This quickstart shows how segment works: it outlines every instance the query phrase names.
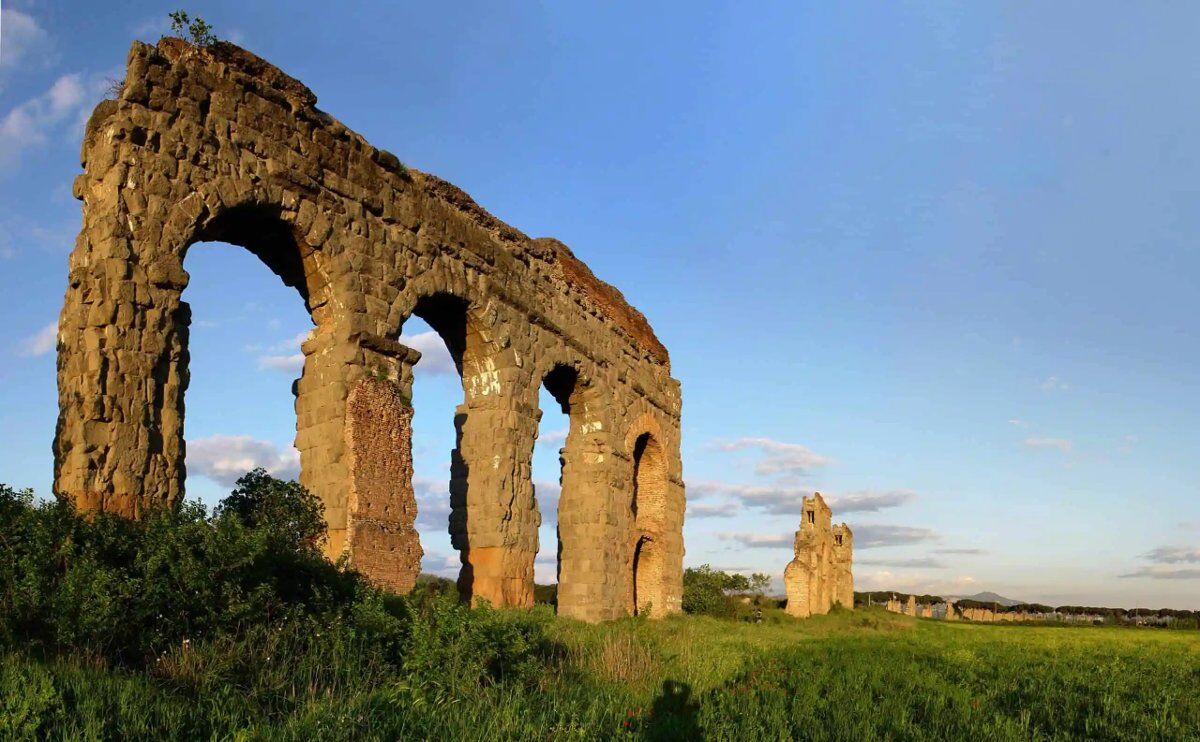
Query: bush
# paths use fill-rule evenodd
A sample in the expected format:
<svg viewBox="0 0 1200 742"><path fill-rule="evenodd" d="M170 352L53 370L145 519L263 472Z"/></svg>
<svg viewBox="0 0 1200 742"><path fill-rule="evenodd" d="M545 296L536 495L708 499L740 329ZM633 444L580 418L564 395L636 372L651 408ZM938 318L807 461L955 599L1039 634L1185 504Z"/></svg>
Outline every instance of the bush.
<svg viewBox="0 0 1200 742"><path fill-rule="evenodd" d="M0 544L0 639L53 648L82 649L108 659L135 664L144 662L170 646L197 637L233 632L253 624L272 624L303 616L331 618L341 614L371 590L357 574L329 563L317 547L324 535L320 502L297 484L277 481L260 470L247 474L211 517L200 503L187 503L177 508L153 508L136 521L102 513L84 519L65 501L35 504L31 493L0 486L0 514L7 526Z"/></svg>
<svg viewBox="0 0 1200 742"><path fill-rule="evenodd" d="M730 597L731 592L761 592L769 583L769 576L755 573L751 577L712 569L710 565L705 564L697 568L687 568L684 573L682 607L685 612L723 617L736 617L739 611L739 603Z"/></svg>

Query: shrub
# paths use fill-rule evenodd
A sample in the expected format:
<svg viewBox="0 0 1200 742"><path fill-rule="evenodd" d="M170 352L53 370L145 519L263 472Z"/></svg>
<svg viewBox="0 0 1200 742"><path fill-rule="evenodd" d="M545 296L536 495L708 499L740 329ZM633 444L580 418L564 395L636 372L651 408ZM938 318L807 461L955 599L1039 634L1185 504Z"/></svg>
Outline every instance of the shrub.
<svg viewBox="0 0 1200 742"><path fill-rule="evenodd" d="M192 43L198 46L207 47L217 43L218 39L212 32L212 26L199 17L190 18L188 13L182 10L178 10L168 14L171 21L171 30L181 38L186 38Z"/></svg>
<svg viewBox="0 0 1200 742"><path fill-rule="evenodd" d="M84 519L63 501L35 504L31 493L0 486L0 514L7 526L0 544L0 638L45 646L81 649L122 662L142 663L171 645L200 636L232 632L249 625L278 623L299 616L333 617L342 614L371 590L358 574L329 563L317 547L324 533L319 501L297 484L277 481L259 470L240 479L234 492L211 517L200 503L186 503L176 508L152 508L136 521L102 513Z"/></svg>
<svg viewBox="0 0 1200 742"><path fill-rule="evenodd" d="M738 611L738 604L730 598L729 592L761 592L769 583L769 576L760 574L749 576L712 569L710 565L705 564L697 568L687 568L684 573L682 606L684 611L690 613L726 617L734 617Z"/></svg>

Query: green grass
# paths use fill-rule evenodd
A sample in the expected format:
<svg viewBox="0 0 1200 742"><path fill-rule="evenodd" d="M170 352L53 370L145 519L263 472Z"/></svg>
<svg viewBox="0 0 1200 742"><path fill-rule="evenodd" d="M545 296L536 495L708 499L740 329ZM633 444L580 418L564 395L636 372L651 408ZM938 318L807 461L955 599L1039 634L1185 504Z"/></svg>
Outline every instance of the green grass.
<svg viewBox="0 0 1200 742"><path fill-rule="evenodd" d="M1200 739L1200 632L1139 629L958 624L910 619L874 609L794 621L773 611L761 625L690 616L587 625L555 617L542 607L532 612L495 613L491 621L524 625L510 641L540 637L537 650L513 652L523 665L490 679L456 682L453 662L398 667L378 662L372 648L341 640L329 645L280 630L169 650L150 670L124 669L80 655L32 656L10 648L0 656L0 738L79 739L177 738L252 739L609 739L615 737L741 739Z"/></svg>

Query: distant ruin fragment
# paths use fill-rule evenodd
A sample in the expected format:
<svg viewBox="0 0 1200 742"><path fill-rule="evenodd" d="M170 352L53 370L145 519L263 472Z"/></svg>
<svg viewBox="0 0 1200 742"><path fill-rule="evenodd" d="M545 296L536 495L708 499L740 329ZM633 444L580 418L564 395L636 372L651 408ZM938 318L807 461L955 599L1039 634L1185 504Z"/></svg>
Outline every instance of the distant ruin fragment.
<svg viewBox="0 0 1200 742"><path fill-rule="evenodd" d="M793 616L804 617L828 613L833 605L841 605L848 609L854 608L852 566L853 533L845 523L832 527L832 513L819 492L810 497L803 497L800 529L796 532L794 544L794 558L785 568L784 579L787 596L786 611Z"/></svg>
<svg viewBox="0 0 1200 742"><path fill-rule="evenodd" d="M183 262L191 244L215 240L245 247L294 290L314 322L294 391L301 483L324 502L330 558L344 555L371 579L400 592L412 588L420 563L411 455L412 371L421 354L397 340L409 316L424 318L446 342L462 378L463 400L454 419L459 436L451 460L449 532L463 563L459 584L463 597L497 606L530 606L541 516L530 475L543 384L569 416L558 510L558 611L593 622L651 610L657 616L681 609L684 497L680 457L680 392L664 348L643 316L555 239L533 239L495 218L457 187L406 166L318 108L313 92L266 61L223 41L204 49L169 37L156 44L133 43L119 99L100 102L86 126L74 196L83 201L83 224L70 259L69 278L58 334L59 417L55 443L55 492L83 509L136 517L150 505L181 501L185 481L184 397L188 384L190 307L180 298L190 279Z"/></svg>

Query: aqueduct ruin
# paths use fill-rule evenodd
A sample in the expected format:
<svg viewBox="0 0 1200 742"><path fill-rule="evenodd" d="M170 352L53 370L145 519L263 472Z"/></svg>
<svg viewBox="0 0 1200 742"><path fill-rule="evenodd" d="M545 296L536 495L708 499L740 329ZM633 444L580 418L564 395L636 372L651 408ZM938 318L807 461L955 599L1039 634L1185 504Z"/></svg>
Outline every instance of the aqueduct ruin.
<svg viewBox="0 0 1200 742"><path fill-rule="evenodd" d="M463 562L459 585L465 597L502 606L530 605L540 520L530 469L538 422L538 390L544 383L569 416L559 509L559 612L587 620L605 620L651 608L656 615L677 611L681 602L684 500L680 455L680 390L663 347L642 315L554 239L532 239L490 215L459 189L433 176L411 170L316 107L315 94L270 64L228 43L200 49L174 38L152 45L133 43L121 94L98 105L86 128L74 195L83 201L83 226L70 260L69 284L59 327L59 419L55 445L55 492L84 508L137 516L148 504L177 502L184 490L184 394L188 384L189 307L180 297L190 278L182 266L190 244L223 241L247 248L298 293L313 321L301 376L294 387L302 483L323 500L329 531L328 554L348 554L353 565L378 582L399 590L411 589L421 564L411 462L412 369L421 354L397 341L406 318L419 315L443 337L462 376L463 400L455 416L458 444L452 454L449 529Z"/></svg>

